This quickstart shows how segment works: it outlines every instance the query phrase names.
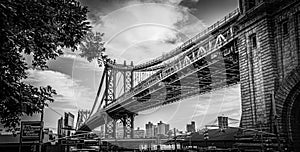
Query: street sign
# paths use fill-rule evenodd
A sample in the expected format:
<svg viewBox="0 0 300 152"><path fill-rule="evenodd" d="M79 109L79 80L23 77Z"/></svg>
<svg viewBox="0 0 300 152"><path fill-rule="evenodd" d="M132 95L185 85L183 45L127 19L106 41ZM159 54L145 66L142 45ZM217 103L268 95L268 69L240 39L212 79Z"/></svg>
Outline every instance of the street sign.
<svg viewBox="0 0 300 152"><path fill-rule="evenodd" d="M22 121L21 124L21 142L24 143L39 143L41 134L41 130L43 126L43 123L39 121Z"/></svg>
<svg viewBox="0 0 300 152"><path fill-rule="evenodd" d="M99 140L84 140L84 145L87 146L97 146L101 144L101 141Z"/></svg>
<svg viewBox="0 0 300 152"><path fill-rule="evenodd" d="M84 140L74 139L62 139L61 141L61 145L75 146L75 145L79 144L83 144L84 142Z"/></svg>

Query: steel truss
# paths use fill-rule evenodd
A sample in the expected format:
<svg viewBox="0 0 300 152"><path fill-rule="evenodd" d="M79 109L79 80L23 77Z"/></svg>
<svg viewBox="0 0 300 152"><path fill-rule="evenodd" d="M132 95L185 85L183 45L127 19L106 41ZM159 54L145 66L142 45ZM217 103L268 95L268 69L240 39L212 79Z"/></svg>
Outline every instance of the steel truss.
<svg viewBox="0 0 300 152"><path fill-rule="evenodd" d="M116 76L116 72L115 70L111 68L107 68L106 73L106 82L105 99L105 107L110 104L114 102L115 101L115 97L116 83L115 84Z"/></svg>
<svg viewBox="0 0 300 152"><path fill-rule="evenodd" d="M239 68L238 53L235 45L236 41L233 41L226 47L231 50L229 53L222 49L218 50L220 58L211 59L210 57L201 59L175 73L166 79L162 80L162 82L152 86L135 95L135 99L139 102L146 102L152 104L133 104L129 107L124 104L125 108L133 112L136 112L154 107L158 105L167 104L173 102L195 95L204 93L216 89L221 88L235 84L239 81Z"/></svg>
<svg viewBox="0 0 300 152"><path fill-rule="evenodd" d="M133 138L134 124L134 114L127 113L126 115L125 113L121 119L122 124L123 122L123 129L124 135L123 133L123 138Z"/></svg>
<svg viewBox="0 0 300 152"><path fill-rule="evenodd" d="M84 123L88 118L91 112L92 111L86 110L79 110L78 113L76 125L76 128L74 129L78 129L81 125L85 124Z"/></svg>
<svg viewBox="0 0 300 152"><path fill-rule="evenodd" d="M116 116L112 116L106 115L105 122L105 138L117 138L117 127L118 122L121 122L122 124L123 130L123 138L133 138L134 132L134 118L135 114L133 113L128 112L121 115Z"/></svg>
<svg viewBox="0 0 300 152"><path fill-rule="evenodd" d="M112 103L116 100L117 96L116 91L117 93L117 87L119 87L117 83L118 82L119 82L118 78L120 79L120 77L118 77L117 79L117 74L119 74L120 73L123 80L123 85L121 90L124 93L131 90L133 87L134 82L133 77L133 70L128 68L129 69L123 68L125 69L116 69L107 65L105 66L107 66L105 72L104 70L106 77L106 82L105 99L105 103L104 107L105 107ZM126 65L126 62L124 62L124 67L128 67ZM131 66L133 66L133 62L131 62Z"/></svg>
<svg viewBox="0 0 300 152"><path fill-rule="evenodd" d="M111 116L106 115L105 126L105 138L116 138L116 122L117 120L110 117Z"/></svg>
<svg viewBox="0 0 300 152"><path fill-rule="evenodd" d="M105 71L106 81L106 88L104 96L105 96L105 103L104 108L106 107L115 101L117 97L117 89L121 90L124 93L131 90L133 86L133 71L128 68L129 69L123 68L125 69L116 69L112 67L108 66L107 66ZM106 115L105 126L105 137L108 138L116 138L117 128L117 124L120 120L122 122L124 134L123 138L133 138L134 114L128 111L129 112L122 113L122 115ZM123 82L122 86L118 85L120 79L123 79ZM127 67L125 61L124 63L124 67ZM122 89L121 89L116 87L122 87ZM133 66L133 63L131 63L131 66Z"/></svg>
<svg viewBox="0 0 300 152"><path fill-rule="evenodd" d="M124 81L123 86L124 84L123 88L124 86L124 93L128 91L130 91L130 90L133 86L133 71L124 71L123 74L123 79L124 77L123 83Z"/></svg>

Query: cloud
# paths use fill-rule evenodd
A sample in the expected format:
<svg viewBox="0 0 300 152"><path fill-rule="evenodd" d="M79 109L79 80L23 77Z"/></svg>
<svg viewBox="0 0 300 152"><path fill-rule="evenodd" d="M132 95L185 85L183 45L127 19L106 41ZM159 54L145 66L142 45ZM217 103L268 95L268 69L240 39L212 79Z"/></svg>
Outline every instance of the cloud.
<svg viewBox="0 0 300 152"><path fill-rule="evenodd" d="M73 79L69 76L65 74L62 73L49 70L43 70L45 71L37 70L33 70L31 69L27 71L28 73L28 77L25 81L25 82L33 85L38 87L41 86L51 85L56 91L58 95L55 95L54 98L55 99L54 103L51 103L51 107L54 109L62 109L65 111L83 109L90 109L93 102L94 96L94 91L80 84L78 80Z"/></svg>
<svg viewBox="0 0 300 152"><path fill-rule="evenodd" d="M129 60L132 55L127 55L128 48L138 56L143 56L146 51L150 52L147 54L155 54L151 57L157 57L163 54L163 52L168 52L189 38L198 33L205 28L205 25L195 17L189 13L190 9L187 7L180 5L183 1L181 0L134 0L126 1L116 0L108 1L82 0L81 3L88 6L90 11L89 17L93 22L94 28L92 30L105 33L104 40L107 42L105 47L108 55L118 61ZM151 40L151 44L145 43ZM163 44L166 47L160 48ZM188 0L192 3L197 1L192 1ZM156 44L152 42L156 40ZM140 61L140 59L134 61Z"/></svg>
<svg viewBox="0 0 300 152"><path fill-rule="evenodd" d="M107 1L91 0L80 0L81 4L87 6L88 6L89 11L88 16L92 23L95 24L101 24L102 22L101 17L106 15L107 14L111 13L111 12L119 9L125 7L132 5L148 3L163 4L173 5L175 6L186 7L181 5L180 4L184 1L182 0L126 0L128 1L120 0L111 0ZM196 3L199 1L197 0L184 0L187 1L189 3Z"/></svg>

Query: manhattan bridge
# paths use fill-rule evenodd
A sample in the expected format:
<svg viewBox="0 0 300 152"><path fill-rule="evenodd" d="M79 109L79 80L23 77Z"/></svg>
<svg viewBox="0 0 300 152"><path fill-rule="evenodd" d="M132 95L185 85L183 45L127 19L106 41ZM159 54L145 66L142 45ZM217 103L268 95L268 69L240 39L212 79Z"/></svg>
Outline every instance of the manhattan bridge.
<svg viewBox="0 0 300 152"><path fill-rule="evenodd" d="M90 113L80 113L77 125L78 130L90 131L100 126L104 126L105 138L116 138L116 123L122 123L124 132L124 138L133 138L134 118L138 112L179 101L194 96L211 92L215 90L239 84L241 88L241 97L242 113L240 127L254 129L260 128L264 131L276 134L287 139L289 143L299 150L300 134L300 54L300 5L299 0L239 0L239 8L235 10L214 24L167 53L152 60L138 65L124 63L120 64L115 61L104 62L104 69L95 101Z"/></svg>

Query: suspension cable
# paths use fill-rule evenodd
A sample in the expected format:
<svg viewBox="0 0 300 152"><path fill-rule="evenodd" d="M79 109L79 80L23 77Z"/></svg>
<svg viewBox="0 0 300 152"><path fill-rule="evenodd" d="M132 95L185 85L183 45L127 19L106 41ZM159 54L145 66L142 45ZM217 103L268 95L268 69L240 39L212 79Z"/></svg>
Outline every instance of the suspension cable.
<svg viewBox="0 0 300 152"><path fill-rule="evenodd" d="M102 87L104 79L105 78L107 69L106 66L105 66L101 79L99 87L97 93L94 103L92 108L91 113L90 113L88 118L91 116L94 111L95 107L99 97Z"/></svg>

